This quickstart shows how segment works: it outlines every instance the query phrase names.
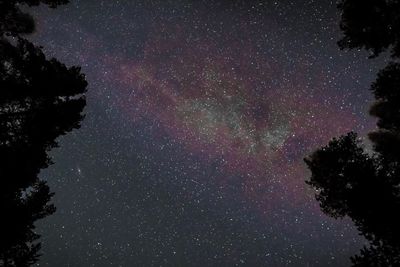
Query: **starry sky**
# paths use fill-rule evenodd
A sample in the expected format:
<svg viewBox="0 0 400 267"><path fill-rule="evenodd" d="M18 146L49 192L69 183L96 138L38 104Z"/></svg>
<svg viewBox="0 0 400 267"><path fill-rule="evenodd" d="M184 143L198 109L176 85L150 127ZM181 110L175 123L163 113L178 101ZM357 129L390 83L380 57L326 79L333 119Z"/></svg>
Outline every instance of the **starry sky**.
<svg viewBox="0 0 400 267"><path fill-rule="evenodd" d="M36 224L42 236L42 255L39 266L348 266L350 256L358 252L365 242L357 233L350 219L334 220L323 214L314 198L314 191L304 183L309 174L303 162L305 156L331 139L352 130L364 135L374 127L374 122L367 114L371 99L369 85L384 62L367 59L368 55L361 51L340 51L336 44L340 38L339 17L335 1L321 0L293 1L245 0L72 0L70 4L53 10L43 7L33 9L38 29L29 39L42 46L47 55L56 57L70 66L80 65L89 83L85 116L81 129L59 138L60 147L50 153L56 163L40 173L56 194L53 199L58 212Z"/></svg>

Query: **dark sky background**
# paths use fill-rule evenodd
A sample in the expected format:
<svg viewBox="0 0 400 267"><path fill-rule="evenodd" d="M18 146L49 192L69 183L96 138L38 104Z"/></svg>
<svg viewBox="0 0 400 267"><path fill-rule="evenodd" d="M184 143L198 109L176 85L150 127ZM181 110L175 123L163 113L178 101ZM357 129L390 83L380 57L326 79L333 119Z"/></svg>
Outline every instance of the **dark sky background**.
<svg viewBox="0 0 400 267"><path fill-rule="evenodd" d="M321 213L313 193L304 182L309 174L302 160L308 153L325 144L330 138L353 130L365 135L375 124L367 115L371 99L368 88L382 62L367 59L367 53L358 51L342 52L335 43L340 39L339 17L335 1L187 0L117 0L113 1L73 0L71 4L52 10L44 7L36 8L33 12L37 20L37 32L28 38L44 47L47 55L56 57L68 65L81 65L89 83L87 98L86 117L81 128L59 139L60 147L51 151L55 164L41 173L56 194L53 200L58 209L56 213L38 223L39 232L43 234L43 255L38 266L348 266L350 256L358 252L364 243L349 220L334 220Z"/></svg>

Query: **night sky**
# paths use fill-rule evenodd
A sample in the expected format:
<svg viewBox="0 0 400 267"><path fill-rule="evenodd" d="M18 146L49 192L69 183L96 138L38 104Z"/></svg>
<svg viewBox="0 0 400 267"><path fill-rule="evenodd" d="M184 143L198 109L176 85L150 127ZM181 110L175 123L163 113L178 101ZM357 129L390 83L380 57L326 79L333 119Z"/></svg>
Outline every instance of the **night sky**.
<svg viewBox="0 0 400 267"><path fill-rule="evenodd" d="M360 51L340 51L335 43L340 39L339 16L335 1L321 0L288 1L248 0L114 0L72 0L70 4L53 10L42 6L33 10L37 23L37 32L28 38L43 47L47 55L56 57L68 65L80 65L89 83L87 98L86 117L80 129L58 139L60 147L51 152L55 164L40 173L56 194L53 199L58 211L37 224L42 237L43 255L37 266L349 266L349 257L358 252L365 242L358 234L350 220L334 220L323 214L314 198L314 191L304 183L310 174L302 161L305 156L335 137L352 130L364 135L374 127L374 121L367 116L372 97L368 89L383 61L367 59L368 55Z"/></svg>

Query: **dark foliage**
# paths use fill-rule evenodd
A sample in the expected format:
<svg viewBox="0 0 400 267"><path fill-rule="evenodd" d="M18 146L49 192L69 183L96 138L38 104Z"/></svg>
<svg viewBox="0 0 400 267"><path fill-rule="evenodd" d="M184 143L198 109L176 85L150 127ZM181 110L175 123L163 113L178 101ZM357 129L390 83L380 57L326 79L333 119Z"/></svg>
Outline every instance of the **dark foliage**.
<svg viewBox="0 0 400 267"><path fill-rule="evenodd" d="M325 213L335 218L347 216L351 218L360 232L370 243L369 247L364 247L359 255L352 257L353 266L400 266L400 207L400 64L392 61L388 66L379 72L377 80L373 83L371 88L376 100L370 111L371 115L377 117L377 130L368 134L373 146L373 151L367 153L354 132L333 140L325 147L321 148L305 159L312 174L307 183L317 190L316 197ZM340 3L339 7L342 11L341 27L345 36L338 44L343 48L364 48L371 51L375 57L388 48L392 48L392 58L400 57L400 1L368 0L345 0Z"/></svg>
<svg viewBox="0 0 400 267"><path fill-rule="evenodd" d="M332 140L327 146L315 152L305 160L312 173L311 179L306 182L318 191L316 197L325 213L335 218L347 216L351 218L360 232L370 241L372 247L363 249L361 255L353 258L354 266L398 266L389 264L379 265L357 265L356 262L370 262L375 261L380 262L384 260L393 264L400 264L398 256L390 258L390 255L400 255L400 217L394 211L400 211L399 183L391 179L391 173L393 169L385 166L381 157L377 154L371 156L365 153L355 133L350 133L337 139Z"/></svg>
<svg viewBox="0 0 400 267"><path fill-rule="evenodd" d="M39 235L35 233L35 222L55 212L55 206L49 203L53 195L46 183L38 178L40 170L47 167L52 163L47 153L52 148L56 146L56 138L78 127L83 117L81 113L86 103L84 96L87 84L78 67L69 68L55 59L48 60L39 47L22 38L19 34L32 32L34 28L34 22L30 15L22 12L19 8L21 4L31 6L43 3L53 7L68 2L63 0L56 1L46 0L0 0L0 212L1 216L0 225L0 266L28 266L33 264L38 260L40 247Z"/></svg>
<svg viewBox="0 0 400 267"><path fill-rule="evenodd" d="M35 25L34 21L31 15L22 11L20 6L36 6L42 3L47 5L52 8L54 8L62 4L67 4L70 0L0 0L0 35L4 35L4 34L16 36L20 34L26 34L34 32Z"/></svg>
<svg viewBox="0 0 400 267"><path fill-rule="evenodd" d="M342 17L340 26L344 34L344 38L338 42L341 48L364 48L371 52L373 56L377 56L382 52L390 48L393 56L400 56L400 21L399 17L400 11L400 0L341 0L339 7L342 13Z"/></svg>

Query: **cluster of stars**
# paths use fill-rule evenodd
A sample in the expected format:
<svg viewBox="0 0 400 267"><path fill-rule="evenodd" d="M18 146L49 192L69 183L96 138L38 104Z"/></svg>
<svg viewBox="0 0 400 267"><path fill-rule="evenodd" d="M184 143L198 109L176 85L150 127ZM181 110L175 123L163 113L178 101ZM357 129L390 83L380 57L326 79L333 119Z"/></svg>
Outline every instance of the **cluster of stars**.
<svg viewBox="0 0 400 267"><path fill-rule="evenodd" d="M217 1L211 0L121 1L74 0L68 5L55 10L37 9L38 31L31 39L45 47L46 52L69 64L81 65L89 83L87 115L82 128L60 140L60 148L52 152L56 164L42 173L56 193L54 200L59 211L39 225L43 235L43 256L39 266L249 266L349 266L348 257L356 252L362 242L349 221L334 221L321 213L311 190L304 182L308 175L302 160L304 156L330 139L351 130L365 132L372 123L365 118L369 92L365 88L373 77L374 70L366 69L363 56L339 51L335 42L339 38L338 15L333 1Z"/></svg>

